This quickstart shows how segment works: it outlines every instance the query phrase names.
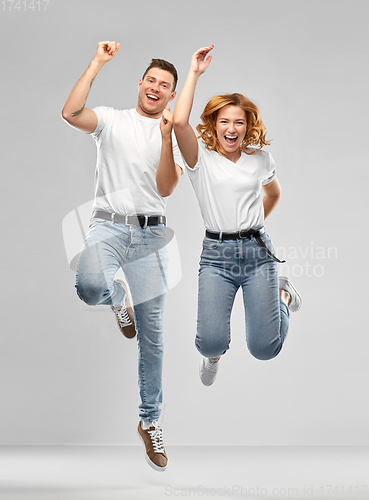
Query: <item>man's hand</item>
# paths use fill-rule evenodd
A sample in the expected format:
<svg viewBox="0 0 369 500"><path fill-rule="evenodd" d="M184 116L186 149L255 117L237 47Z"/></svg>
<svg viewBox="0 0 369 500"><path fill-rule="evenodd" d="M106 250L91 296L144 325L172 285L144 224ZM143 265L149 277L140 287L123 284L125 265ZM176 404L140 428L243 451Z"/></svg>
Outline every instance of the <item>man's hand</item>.
<svg viewBox="0 0 369 500"><path fill-rule="evenodd" d="M203 74L207 69L212 59L212 56L208 56L208 54L214 47L214 45L198 49L192 57L191 62L191 70L195 73L199 75Z"/></svg>
<svg viewBox="0 0 369 500"><path fill-rule="evenodd" d="M170 138L171 136L173 125L173 116L171 112L169 107L168 106L165 110L164 108L162 119L160 123L160 128L163 139L166 138Z"/></svg>
<svg viewBox="0 0 369 500"><path fill-rule="evenodd" d="M114 41L103 41L98 43L98 45L96 53L94 57L95 61L101 64L105 64L105 63L110 61L116 54L119 49L120 45L121 44Z"/></svg>
<svg viewBox="0 0 369 500"><path fill-rule="evenodd" d="M175 163L173 155L172 134L173 122L173 117L169 107L164 109L162 118L160 124L160 128L162 136L162 142L160 159L156 174L156 182L158 191L161 197L165 197L169 196L175 188L182 173L181 168L177 165Z"/></svg>

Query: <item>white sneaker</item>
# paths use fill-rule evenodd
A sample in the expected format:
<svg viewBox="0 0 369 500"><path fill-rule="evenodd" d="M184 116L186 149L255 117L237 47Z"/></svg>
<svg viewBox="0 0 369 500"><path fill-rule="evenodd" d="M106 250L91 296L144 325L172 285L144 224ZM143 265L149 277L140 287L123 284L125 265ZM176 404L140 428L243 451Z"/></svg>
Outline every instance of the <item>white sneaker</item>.
<svg viewBox="0 0 369 500"><path fill-rule="evenodd" d="M297 311L300 309L302 302L301 296L288 278L280 275L279 280L279 288L284 290L288 292L291 296L291 300L289 304L288 303L288 308L293 312Z"/></svg>
<svg viewBox="0 0 369 500"><path fill-rule="evenodd" d="M126 338L130 339L135 337L136 333L133 308L130 302L126 284L121 280L115 280L120 282L123 286L126 292L126 296L125 303L119 309L112 306L111 308L115 315L118 326L120 330Z"/></svg>
<svg viewBox="0 0 369 500"><path fill-rule="evenodd" d="M214 359L210 358L202 357L200 364L200 378L202 382L206 387L212 385L215 380L217 373L218 369L218 365L219 359Z"/></svg>

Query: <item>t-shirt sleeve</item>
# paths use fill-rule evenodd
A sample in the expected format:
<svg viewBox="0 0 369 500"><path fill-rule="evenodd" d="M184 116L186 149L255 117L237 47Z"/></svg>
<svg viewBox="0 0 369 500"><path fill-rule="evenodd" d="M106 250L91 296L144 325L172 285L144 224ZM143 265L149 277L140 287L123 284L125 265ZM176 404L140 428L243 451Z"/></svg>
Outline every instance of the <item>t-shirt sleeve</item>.
<svg viewBox="0 0 369 500"><path fill-rule="evenodd" d="M90 134L95 140L99 139L100 136L107 122L111 119L114 109L109 107L101 106L99 106L92 109L96 114L98 119L98 123L95 130Z"/></svg>
<svg viewBox="0 0 369 500"><path fill-rule="evenodd" d="M185 170L184 167L184 161L178 146L176 138L174 132L172 132L172 133L173 155L175 164L177 164L181 169L183 174Z"/></svg>
<svg viewBox="0 0 369 500"><path fill-rule="evenodd" d="M268 155L267 161L268 161L267 167L267 171L266 173L267 177L262 181L262 185L266 185L270 183L276 176L276 169L275 162L271 154L269 152Z"/></svg>
<svg viewBox="0 0 369 500"><path fill-rule="evenodd" d="M183 162L188 171L189 172L194 172L197 170L198 170L202 163L205 149L199 139L198 142L198 149L197 162L193 168L190 167L186 162L182 154Z"/></svg>

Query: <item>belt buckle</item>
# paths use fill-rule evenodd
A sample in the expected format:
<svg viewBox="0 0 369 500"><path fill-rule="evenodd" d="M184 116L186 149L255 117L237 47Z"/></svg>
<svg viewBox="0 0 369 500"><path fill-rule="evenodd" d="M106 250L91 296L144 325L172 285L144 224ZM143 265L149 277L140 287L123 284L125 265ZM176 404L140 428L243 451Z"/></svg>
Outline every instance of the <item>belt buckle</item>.
<svg viewBox="0 0 369 500"><path fill-rule="evenodd" d="M240 233L244 232L242 231L247 232L247 230L239 230L239 238L241 239L245 239L249 236L245 235L247 236L242 236L242 234Z"/></svg>
<svg viewBox="0 0 369 500"><path fill-rule="evenodd" d="M132 215L130 214L126 214L125 217L125 225L130 226L134 225L130 223L128 221L128 218Z"/></svg>

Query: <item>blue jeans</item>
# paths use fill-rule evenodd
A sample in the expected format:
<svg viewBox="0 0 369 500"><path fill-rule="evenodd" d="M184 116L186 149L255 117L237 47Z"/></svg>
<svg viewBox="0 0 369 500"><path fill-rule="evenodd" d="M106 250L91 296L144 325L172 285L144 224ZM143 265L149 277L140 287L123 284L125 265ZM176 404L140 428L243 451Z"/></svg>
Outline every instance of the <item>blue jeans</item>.
<svg viewBox="0 0 369 500"><path fill-rule="evenodd" d="M168 257L166 245L166 231L163 225L149 226L145 228L116 223L102 219L92 219L79 258L76 276L76 290L79 297L89 305L110 305L119 306L123 304L125 299L125 291L122 285L114 279L116 273L121 266L126 277L132 296L138 344L138 374L141 402L139 406L139 417L150 422L159 419L162 400L163 319L163 310L167 284L166 276L168 263Z"/></svg>
<svg viewBox="0 0 369 500"><path fill-rule="evenodd" d="M278 277L276 264L256 242L251 238L232 240L215 240L204 237L199 273L198 312L197 334L195 344L200 353L205 357L212 358L222 355L229 349L231 339L230 328L230 317L236 293L239 287L242 287L245 315L247 345L252 355L258 359L265 360L273 358L280 352L287 334L289 319L289 311L287 305L279 299ZM269 237L265 232L261 237L268 248L274 253Z"/></svg>

